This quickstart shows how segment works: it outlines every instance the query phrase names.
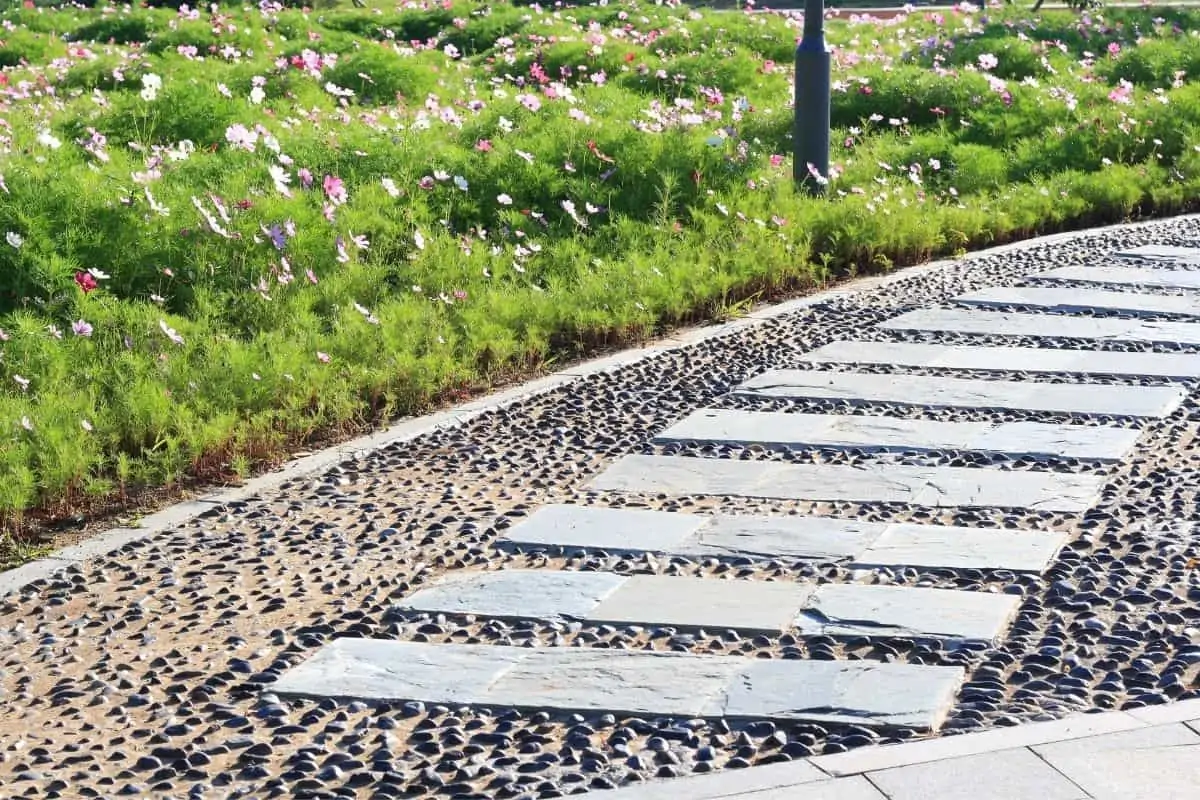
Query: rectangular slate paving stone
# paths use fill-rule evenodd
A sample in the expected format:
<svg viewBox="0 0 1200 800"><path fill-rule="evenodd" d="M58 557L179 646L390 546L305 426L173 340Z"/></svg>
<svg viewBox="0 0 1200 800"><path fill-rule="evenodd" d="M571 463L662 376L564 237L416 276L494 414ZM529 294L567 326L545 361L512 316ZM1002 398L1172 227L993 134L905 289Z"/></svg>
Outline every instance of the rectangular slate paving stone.
<svg viewBox="0 0 1200 800"><path fill-rule="evenodd" d="M954 302L966 305L993 307L1022 306L1061 312L1117 312L1136 315L1174 314L1188 316L1200 316L1200 297L1190 295L1178 296L1109 291L1097 289L1034 287L991 287L955 297Z"/></svg>
<svg viewBox="0 0 1200 800"><path fill-rule="evenodd" d="M711 515L582 506L544 506L506 532L502 543L510 546L555 547L560 546L628 553L650 552L693 557L711 556L851 562L860 566L911 566L935 568L1000 569L1022 572L1041 572L1055 555L1067 536L1060 532L983 529L935 525L893 524L816 516ZM677 537L655 537L655 532L670 530L689 532ZM556 541L558 531L566 541Z"/></svg>
<svg viewBox="0 0 1200 800"><path fill-rule="evenodd" d="M1121 257L1196 264L1200 264L1200 248L1165 245L1145 245L1120 251L1114 255Z"/></svg>
<svg viewBox="0 0 1200 800"><path fill-rule="evenodd" d="M892 502L934 507L952 506L1025 508L1044 511L1082 512L1094 503L1105 479L1097 474L1001 471L983 468L927 467L880 464L857 467L826 465L801 465L775 462L663 456L633 455L621 458L587 485L590 490L646 493L650 494L738 496L773 499L821 501Z"/></svg>
<svg viewBox="0 0 1200 800"><path fill-rule="evenodd" d="M1103 284L1162 287L1188 289L1200 289L1200 270L1147 269L1134 267L1108 266L1066 266L1027 276L1030 280L1059 280Z"/></svg>
<svg viewBox="0 0 1200 800"><path fill-rule="evenodd" d="M749 717L779 721L819 721L851 723L873 727L907 726L934 730L943 722L964 675L961 668L899 664L789 660L749 660L744 657L580 648L530 648L483 645L435 644L384 640L338 639L320 649L313 657L283 674L270 690L281 695L475 705L569 712L604 712L650 716Z"/></svg>
<svg viewBox="0 0 1200 800"><path fill-rule="evenodd" d="M1072 373L1117 376L1193 379L1200 376L1200 354L1158 353L1134 353L1102 351L922 344L918 343L838 341L801 356L811 362L889 365L912 367L1036 373Z"/></svg>
<svg viewBox="0 0 1200 800"><path fill-rule="evenodd" d="M1081 317L972 309L929 308L912 311L878 324L881 329L908 331L941 331L968 334L1109 340L1167 344L1200 345L1200 323L1135 320L1106 317ZM1108 387L1137 391L1124 387Z"/></svg>
<svg viewBox="0 0 1200 800"><path fill-rule="evenodd" d="M590 622L720 630L730 629L778 634L791 627L797 611L805 604L815 587L788 581L776 582L716 579L700 577L638 575L633 577L586 615Z"/></svg>
<svg viewBox="0 0 1200 800"><path fill-rule="evenodd" d="M819 560L841 560L861 552L881 535L887 524L823 517L724 515L710 517L711 522L698 529L694 536L683 542L675 552L681 555L696 556L730 556Z"/></svg>
<svg viewBox="0 0 1200 800"><path fill-rule="evenodd" d="M898 565L933 568L966 569L1001 569L1019 572L1039 573L1046 568L1068 538L1065 532L967 528L963 527L905 524L894 524L888 526L878 539L854 560L856 566L891 566Z"/></svg>
<svg viewBox="0 0 1200 800"><path fill-rule="evenodd" d="M846 584L826 584L813 594L797 618L796 625L802 635L859 636L883 636L913 638L942 638L976 641L992 641L1004 632L1021 599L1012 595L925 588Z"/></svg>
<svg viewBox="0 0 1200 800"><path fill-rule="evenodd" d="M693 536L699 528L711 522L711 517L697 515L665 513L650 510L562 505L547 505L539 508L531 515L506 531L501 538L502 545L543 546L595 549L616 553L629 552L674 552Z"/></svg>
<svg viewBox="0 0 1200 800"><path fill-rule="evenodd" d="M654 437L655 442L692 441L790 447L815 447L872 451L902 450L911 451L962 450L1108 461L1118 461L1132 448L1140 434L1137 430L1114 427L1052 424L1025 422L942 421L856 415L784 413L702 408Z"/></svg>
<svg viewBox="0 0 1200 800"><path fill-rule="evenodd" d="M799 718L820 722L939 728L960 686L960 680L948 671L931 672L934 668L917 665L862 662L767 660L757 659L744 664L723 695L713 699L705 708L705 716L730 716L774 719L783 714L795 714ZM802 683L797 681L798 675L788 666L797 663L806 665Z"/></svg>
<svg viewBox="0 0 1200 800"><path fill-rule="evenodd" d="M444 613L485 615L500 618L584 618L595 606L624 583L625 578L611 573L544 570L499 570L485 572L463 571L451 572L431 585L421 588L397 606L408 610Z"/></svg>
<svg viewBox="0 0 1200 800"><path fill-rule="evenodd" d="M1056 413L1103 414L1138 417L1160 417L1169 414L1183 401L1184 390L1173 387L1145 387L1035 383L1023 381L986 380L902 374L890 375L809 370L771 370L735 388L733 394L750 396L843 401L858 404L878 402L909 406L1043 411ZM977 317L1024 317L1003 331L961 331L1026 336L1031 322L1063 320L1071 322L1129 322L1122 320L1056 317L1031 314L1019 315L956 309L933 309L913 312L877 326L897 330L954 330L954 315L965 315L971 325ZM939 311L949 315L949 325L940 325ZM1196 341L1200 344L1200 324L1193 325ZM1165 323L1140 323L1158 326Z"/></svg>

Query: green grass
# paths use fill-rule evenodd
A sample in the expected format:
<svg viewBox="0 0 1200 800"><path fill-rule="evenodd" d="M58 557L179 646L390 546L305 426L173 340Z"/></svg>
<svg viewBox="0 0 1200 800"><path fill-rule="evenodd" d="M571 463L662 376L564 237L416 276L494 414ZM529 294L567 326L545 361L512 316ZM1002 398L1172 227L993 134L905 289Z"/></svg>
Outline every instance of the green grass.
<svg viewBox="0 0 1200 800"><path fill-rule="evenodd" d="M0 559L11 558L29 522L119 503L145 488L238 478L309 440L356 430L557 359L636 339L679 321L731 315L746 300L1050 230L1193 207L1200 181L1199 12L1126 8L1100 13L915 14L902 21L830 25L835 47L834 168L827 201L799 195L790 181L790 59L798 24L784 16L691 10L631 2L557 9L456 0L447 8L227 9L190 18L171 9L19 9L6 12L0 58L7 93L0 136L0 521L10 536Z"/></svg>

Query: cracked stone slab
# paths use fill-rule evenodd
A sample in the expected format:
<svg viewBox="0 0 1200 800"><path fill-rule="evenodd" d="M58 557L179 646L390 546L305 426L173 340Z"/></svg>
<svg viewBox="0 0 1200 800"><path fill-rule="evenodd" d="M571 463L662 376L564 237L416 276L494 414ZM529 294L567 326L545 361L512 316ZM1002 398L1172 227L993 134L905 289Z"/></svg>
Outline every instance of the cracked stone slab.
<svg viewBox="0 0 1200 800"><path fill-rule="evenodd" d="M1031 280L1057 280L1089 283L1191 289L1200 289L1200 270L1147 269L1134 267L1108 266L1066 266L1027 276Z"/></svg>
<svg viewBox="0 0 1200 800"><path fill-rule="evenodd" d="M801 635L918 637L990 642L1004 630L1019 601L1017 596L966 591L904 587L829 584L818 586L790 581L735 580L706 577L655 575L624 576L611 573L559 573L549 570L506 570L508 580L500 587L490 579L495 573L475 572L420 589L396 607L434 613L470 613L485 617L583 620L591 623L778 634L796 628ZM600 598L584 582L574 596L560 589L570 583L545 579L554 575L594 575L613 588ZM472 598L464 608L460 595ZM528 603L522 613L519 597Z"/></svg>
<svg viewBox="0 0 1200 800"><path fill-rule="evenodd" d="M332 641L269 687L272 693L290 696L351 698L380 701L415 701L563 712L604 712L645 716L719 717L851 723L874 727L908 726L933 731L941 725L963 680L962 668L918 665L792 660L749 661L743 657L583 648L530 648L495 645L440 644L344 638Z"/></svg>
<svg viewBox="0 0 1200 800"><path fill-rule="evenodd" d="M1138 320L1106 317L1083 317L955 308L930 308L912 311L878 324L881 329L904 331L931 331L981 335L1024 336L1124 341L1157 344L1200 345L1200 323ZM1112 387L1088 386L1084 389L1119 389L1129 392L1142 392L1152 389L1163 391L1170 387ZM1121 405L1135 402L1119 393L1101 395L1106 401ZM1038 383L1039 390L1052 387ZM1081 396L1079 402L1087 402Z"/></svg>
<svg viewBox="0 0 1200 800"><path fill-rule="evenodd" d="M1119 427L1052 424L1029 422L943 421L855 415L789 413L702 408L652 438L655 443L687 441L761 445L771 447L811 447L873 451L924 451L957 450L1003 453L1020 456L1076 458L1085 460L1118 461L1134 446L1141 432Z"/></svg>
<svg viewBox="0 0 1200 800"><path fill-rule="evenodd" d="M1200 248L1154 244L1135 247L1120 251L1114 254L1118 257L1165 261L1200 265Z"/></svg>
<svg viewBox="0 0 1200 800"><path fill-rule="evenodd" d="M1200 354L1122 352L1011 347L997 347L890 342L839 341L828 344L802 356L807 361L826 363L869 364L927 368L960 369L1025 373L1072 373L1117 376L1193 379L1200 376Z"/></svg>
<svg viewBox="0 0 1200 800"><path fill-rule="evenodd" d="M937 730L961 685L959 678L943 667L863 662L756 660L745 664L734 677L723 695L709 702L705 710L710 715L776 718L783 713L818 722L894 726L912 726ZM788 666L797 663L806 665L802 683L797 682L798 675Z"/></svg>
<svg viewBox="0 0 1200 800"><path fill-rule="evenodd" d="M749 396L843 401L855 404L880 403L937 408L973 408L993 410L1018 410L1139 417L1161 417L1170 414L1182 401L1186 393L1177 387L1144 387L1085 384L1052 384L1015 381L969 379L940 376L838 372L811 370L770 370L734 388L733 394ZM1099 322L1121 322L1125 320L1068 318L1031 314L1023 315L953 309L932 309L908 313L878 326L895 330L950 330L969 333L999 333L1003 335L1028 335L1038 321ZM998 322L991 317L1023 317L1009 322L1002 331L987 330L988 325ZM1170 323L1192 327L1196 342L1200 344L1200 324ZM955 323L967 326L978 324L983 330L957 331ZM967 317L960 324L956 315ZM1164 323L1140 323L1146 325L1160 325Z"/></svg>
<svg viewBox="0 0 1200 800"><path fill-rule="evenodd" d="M1085 512L1096 500L1105 480L1102 475L1047 472L1022 472L963 467L935 467L876 464L861 468L837 465L805 465L777 462L646 455L632 455L621 458L587 485L589 490L674 495L738 496L771 499L819 501L891 502L933 507L997 507L1069 512Z"/></svg>
<svg viewBox="0 0 1200 800"><path fill-rule="evenodd" d="M909 638L931 638L991 642L1003 633L1019 606L1020 598L1012 595L925 588L847 584L826 584L813 594L796 619L796 625L802 635L857 636L879 636Z"/></svg>
<svg viewBox="0 0 1200 800"><path fill-rule="evenodd" d="M1116 312L1137 315L1175 314L1185 316L1200 316L1200 297L1191 295L1181 296L1144 294L1096 289L1037 287L990 287L958 296L953 299L958 304L986 307L1029 307L1058 312Z"/></svg>
<svg viewBox="0 0 1200 800"><path fill-rule="evenodd" d="M620 553L652 553L696 557L779 558L821 561L845 561L863 566L912 566L934 568L1001 569L1019 572L1041 572L1066 540L1065 532L985 529L941 525L895 524L818 516L691 514L664 511L586 506L559 505L542 507L503 533L500 546L572 548Z"/></svg>

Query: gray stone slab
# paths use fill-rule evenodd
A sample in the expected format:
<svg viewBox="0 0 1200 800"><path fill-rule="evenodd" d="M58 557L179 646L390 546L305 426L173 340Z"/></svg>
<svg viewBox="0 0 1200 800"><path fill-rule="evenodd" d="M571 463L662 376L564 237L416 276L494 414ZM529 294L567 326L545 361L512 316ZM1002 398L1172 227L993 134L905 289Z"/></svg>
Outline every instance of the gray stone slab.
<svg viewBox="0 0 1200 800"><path fill-rule="evenodd" d="M1016 372L1021 373L1073 373L1120 376L1192 379L1200 376L1200 354L1158 353L1139 353L1031 348L942 345L896 342L873 342L841 341L829 344L802 356L806 360L814 362L889 365L912 367Z"/></svg>
<svg viewBox="0 0 1200 800"><path fill-rule="evenodd" d="M1074 281L1088 283L1192 289L1200 289L1200 270L1147 269L1134 267L1108 266L1066 266L1027 276L1029 279Z"/></svg>
<svg viewBox="0 0 1200 800"><path fill-rule="evenodd" d="M499 618L584 618L599 603L622 585L627 578L612 573L571 571L513 569L482 572L458 571L449 573L430 585L417 591L399 603L396 607L408 610L441 613L483 615Z"/></svg>
<svg viewBox="0 0 1200 800"><path fill-rule="evenodd" d="M844 401L852 404L883 403L912 406L1042 411L1059 413L1100 414L1139 417L1161 417L1169 413L1181 403L1185 393L1176 387L1146 387L1032 383L1024 381L997 381L903 374L890 375L809 370L770 370L734 389L734 395ZM1027 336L1031 325L1062 320L1072 323L1118 322L1127 327L1130 321L949 309L930 309L912 312L878 326L898 330L955 330L958 319L966 326L978 325L984 330L960 332ZM986 330L995 317L1021 317L1006 323L1003 330ZM1200 324L1166 323L1192 327L1196 342L1200 344ZM1133 323L1144 325L1161 325L1165 323Z"/></svg>
<svg viewBox="0 0 1200 800"><path fill-rule="evenodd" d="M540 650L539 657L518 663L496 680L487 693L488 699L500 705L575 710L598 710L637 715L669 715L692 716L703 712L703 699L722 692L734 674L728 661L700 657L646 658L644 653L578 648ZM613 658L614 653L621 653L625 658Z"/></svg>
<svg viewBox="0 0 1200 800"><path fill-rule="evenodd" d="M597 549L612 552L676 552L703 526L710 524L712 518L707 516L634 509L563 505L550 505L542 507L507 530L501 537L502 544L529 547L551 547Z"/></svg>
<svg viewBox="0 0 1200 800"><path fill-rule="evenodd" d="M1036 746L1032 749L1052 766L1097 800L1127 800L1131 798L1162 800L1194 800L1200 792L1200 735L1183 724L1171 724L1071 741Z"/></svg>
<svg viewBox="0 0 1200 800"><path fill-rule="evenodd" d="M961 684L961 676L956 670L904 664L882 664L873 662L797 661L784 659L745 661L723 694L708 702L705 715L777 719L786 714L810 720L834 723L860 723L867 719L874 725L889 726L939 727ZM791 664L805 664L803 684L796 682L798 676Z"/></svg>
<svg viewBox="0 0 1200 800"><path fill-rule="evenodd" d="M468 704L481 702L490 687L499 676L535 651L527 648L468 645L443 646L386 640L340 638L323 647L312 657L284 673L270 690L280 694L361 699L419 700L430 703Z"/></svg>
<svg viewBox="0 0 1200 800"><path fill-rule="evenodd" d="M339 639L322 648L315 656L285 673L270 687L272 692L289 696L336 697L386 701L416 701L564 711L625 713L652 716L670 715L748 717L786 721L835 721L878 727L902 725L934 730L944 720L963 677L961 668L863 662L834 662L797 660L751 661L741 657L581 648L538 648Z"/></svg>
<svg viewBox="0 0 1200 800"><path fill-rule="evenodd" d="M1200 323L1137 320L1106 317L1086 317L954 308L930 308L912 311L877 325L883 329L906 331L939 331L980 335L1021 336L1106 340L1167 344L1200 345ZM1134 402L1118 392L1110 400L1107 394L1098 396L1106 401L1123 404ZM1140 387L1104 387L1139 392L1146 391ZM1063 387L1071 392L1071 399L1076 400L1074 386ZM1168 403L1164 394L1161 402ZM1169 387L1158 387L1160 392Z"/></svg>
<svg viewBox="0 0 1200 800"><path fill-rule="evenodd" d="M777 558L824 561L845 559L862 552L884 532L886 524L825 517L720 515L712 517L710 523L700 528L693 537L685 541L676 552L681 555L700 556Z"/></svg>
<svg viewBox="0 0 1200 800"><path fill-rule="evenodd" d="M1193 264L1200 264L1200 248L1165 245L1146 245L1122 250L1115 254L1118 257L1133 258Z"/></svg>
<svg viewBox="0 0 1200 800"><path fill-rule="evenodd" d="M777 462L641 455L623 457L587 485L590 490L676 495L712 495L819 501L892 502L935 507L957 506L1027 508L1048 511L1082 512L1094 503L1104 482L1103 475L1005 471L981 468L929 467L876 464L864 468L828 465L802 465Z"/></svg>
<svg viewBox="0 0 1200 800"><path fill-rule="evenodd" d="M854 559L858 566L904 566L959 569L992 569L1039 573L1049 565L1068 537L1064 532L969 528L965 527L903 524L889 525L873 544Z"/></svg>
<svg viewBox="0 0 1200 800"><path fill-rule="evenodd" d="M795 621L801 635L860 636L884 636L910 638L932 638L991 642L1005 630L1021 599L1012 595L924 588L847 584L825 584L816 591Z"/></svg>
<svg viewBox="0 0 1200 800"><path fill-rule="evenodd" d="M1177 296L1108 291L1098 289L1035 287L990 287L955 297L954 302L966 305L989 307L1004 307L1015 306L1037 308L1058 312L1117 312L1136 315L1174 314L1188 316L1200 316L1200 297L1192 295Z"/></svg>
<svg viewBox="0 0 1200 800"><path fill-rule="evenodd" d="M1016 749L896 768L870 773L867 777L891 800L1026 800L1084 800L1086 796L1081 789L1027 749Z"/></svg>
<svg viewBox="0 0 1200 800"><path fill-rule="evenodd" d="M634 575L589 613L586 618L592 622L716 630L730 629L778 634L790 628L796 615L809 599L815 586L787 581L777 582L715 579L705 577L646 575Z"/></svg>
<svg viewBox="0 0 1200 800"><path fill-rule="evenodd" d="M701 409L653 437L655 442L696 441L797 448L812 447L874 451L919 451L962 450L1107 461L1119 461L1137 441L1140 431L1116 427L1051 424L1032 422L943 421L875 416L765 412L724 409Z"/></svg>

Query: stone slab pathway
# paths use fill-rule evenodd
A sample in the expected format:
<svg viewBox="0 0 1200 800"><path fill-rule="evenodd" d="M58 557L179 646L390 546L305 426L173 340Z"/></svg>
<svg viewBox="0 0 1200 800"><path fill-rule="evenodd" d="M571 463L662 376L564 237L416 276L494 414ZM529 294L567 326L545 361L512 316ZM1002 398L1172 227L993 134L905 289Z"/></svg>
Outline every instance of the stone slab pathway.
<svg viewBox="0 0 1200 800"><path fill-rule="evenodd" d="M738 657L566 648L538 649L483 645L429 644L350 638L334 641L272 686L276 694L383 700L424 698L426 702L635 714L818 721L936 729L963 677L960 668L860 662L748 660Z"/></svg>
<svg viewBox="0 0 1200 800"><path fill-rule="evenodd" d="M1200 354L1041 349L1037 348L968 346L891 342L837 341L802 355L802 359L810 362L1047 374L1051 373L1170 378L1189 380L1200 377Z"/></svg>
<svg viewBox="0 0 1200 800"><path fill-rule="evenodd" d="M1086 312L1119 313L1142 316L1166 314L1200 318L1200 297L1193 295L1160 295L1078 288L1036 287L991 287L955 297L953 301L965 305L1004 308L1015 307L1038 308L1054 312Z"/></svg>
<svg viewBox="0 0 1200 800"><path fill-rule="evenodd" d="M880 323L877 328L898 331L922 331L1005 336L1034 336L1048 338L1065 338L1191 346L1200 345L1200 323L1135 320L1106 317L1080 317L972 309L933 308L912 311ZM1145 392L1148 387L1122 387ZM1088 386L1094 390L1100 387Z"/></svg>
<svg viewBox="0 0 1200 800"><path fill-rule="evenodd" d="M847 561L854 566L922 567L1039 572L1045 568L1066 539L1065 532L970 528L957 526L877 523L826 517L683 514L650 510L560 505L544 506L503 533L499 542L505 546L525 548L583 549L616 553L649 553L697 557L732 557L754 559L797 559L819 561Z"/></svg>
<svg viewBox="0 0 1200 800"><path fill-rule="evenodd" d="M1133 258L1164 262L1168 264L1177 264L1200 265L1200 248L1185 246L1175 246L1159 244L1146 245L1118 250L1114 255L1120 258Z"/></svg>
<svg viewBox="0 0 1200 800"><path fill-rule="evenodd" d="M1044 250L945 265L753 314L743 321L550 375L509 406L480 401L421 422L330 454L322 470L225 492L161 514L162 536L129 529L60 553L35 584L0 601L0 782L16 796L469 797L533 799L715 769L721 776L639 787L647 796L696 799L759 791L758 799L987 797L983 780L1045 800L1078 790L1075 800L1185 784L1192 728L1177 699L1198 696L1196 450L1200 429L1200 324L1120 319L1109 310L1186 300L1200 249L1113 259L1148 236L1123 234L1088 250ZM1070 295L1109 304L1083 312L947 307L984 286L1027 293L1087 275L1100 279ZM1069 738L1113 736L1086 746L1060 746L1025 723L1104 706L1129 712L1068 723ZM895 747L870 745L983 727L1002 755L957 734ZM1117 739L1124 729L1181 726ZM1080 262L1104 272L1054 272ZM1012 337L1005 348L980 336Z"/></svg>
<svg viewBox="0 0 1200 800"><path fill-rule="evenodd" d="M705 409L692 414L654 437L653 442L687 441L775 447L849 449L866 452L966 450L1014 455L1119 462L1134 445L1141 432L1132 429L1104 426L1065 425L1030 422L962 422L847 415L760 412L722 409Z"/></svg>
<svg viewBox="0 0 1200 800"><path fill-rule="evenodd" d="M621 458L587 485L593 490L672 495L729 495L769 499L898 503L927 506L1030 508L1046 511L1083 512L1093 504L1104 481L1103 475L987 470L963 467L929 467L883 464L860 467L645 455L632 455Z"/></svg>
<svg viewBox="0 0 1200 800"><path fill-rule="evenodd" d="M932 375L854 373L811 370L770 370L736 387L732 394L755 397L842 401L852 404L880 403L937 408L962 408L1158 418L1170 414L1182 401L1186 393L1179 387L1033 383L1026 381L983 380ZM1041 315L1020 315L947 309L915 311L880 324L880 328L896 330L942 330L969 333L993 333L1003 335L1025 335L1042 322L1060 319ZM1123 320L1067 319L1071 322L1115 322L1130 325ZM1200 324L1190 324L1196 343L1200 345ZM1142 323L1146 325L1189 325L1185 323Z"/></svg>

